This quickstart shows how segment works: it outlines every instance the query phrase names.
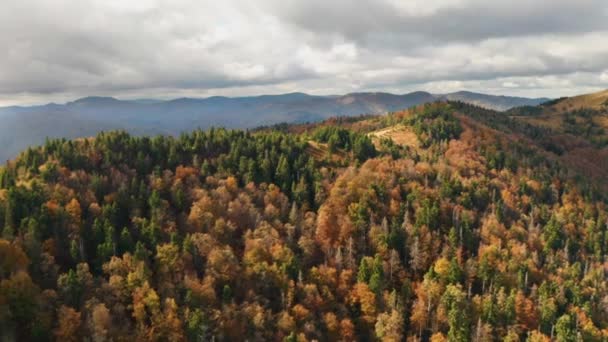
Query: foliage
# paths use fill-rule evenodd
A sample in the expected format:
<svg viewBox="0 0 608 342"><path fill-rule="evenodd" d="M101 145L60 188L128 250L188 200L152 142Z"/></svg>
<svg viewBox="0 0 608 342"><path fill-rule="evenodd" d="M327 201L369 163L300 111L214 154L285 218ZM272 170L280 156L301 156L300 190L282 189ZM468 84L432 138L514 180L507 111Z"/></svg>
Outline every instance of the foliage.
<svg viewBox="0 0 608 342"><path fill-rule="evenodd" d="M589 195L589 189L571 179L572 170L548 157L542 146L520 142L514 132L541 141L546 131L514 121L509 116L458 103L439 103L418 108L406 114L322 124L295 134L292 126L248 132L215 129L170 137L134 137L118 131L76 141L50 140L43 146L29 150L0 170L0 325L1 338L23 340L229 340L377 340L396 341L421 339L434 341L505 340L606 340L607 332L605 264L608 215L604 201ZM376 142L356 126L373 127L387 123L411 125L423 144L406 149L391 142ZM310 138L329 146L329 158L315 156L310 150Z"/></svg>
<svg viewBox="0 0 608 342"><path fill-rule="evenodd" d="M537 116L542 114L543 112L543 108L539 106L522 106L520 107L515 107L510 109L506 111L506 114L512 116Z"/></svg>
<svg viewBox="0 0 608 342"><path fill-rule="evenodd" d="M426 104L420 109L414 112L412 116L406 120L406 123L412 126L416 134L420 140L423 146L428 147L434 142L456 138L461 134L462 128L459 121L453 116L451 108L449 106L438 104Z"/></svg>
<svg viewBox="0 0 608 342"><path fill-rule="evenodd" d="M323 143L327 143L330 152L334 153L341 149L352 151L357 160L362 161L375 156L377 152L371 140L367 135L334 126L324 126L314 131L313 135L313 139Z"/></svg>

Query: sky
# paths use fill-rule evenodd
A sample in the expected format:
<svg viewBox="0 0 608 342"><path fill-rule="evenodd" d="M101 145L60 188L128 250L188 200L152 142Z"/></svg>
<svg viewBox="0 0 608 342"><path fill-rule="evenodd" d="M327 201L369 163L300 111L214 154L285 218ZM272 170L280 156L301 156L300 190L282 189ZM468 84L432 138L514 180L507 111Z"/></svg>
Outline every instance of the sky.
<svg viewBox="0 0 608 342"><path fill-rule="evenodd" d="M206 97L214 95L237 96L299 92L321 95L368 91L403 93L420 90L441 93L463 90L532 97L560 97L608 89L608 0L517 0L501 1L477 0L217 0L3 0L0 15L0 44L4 47L0 59L0 106L68 101L85 96L112 96L125 99L148 98Z"/></svg>

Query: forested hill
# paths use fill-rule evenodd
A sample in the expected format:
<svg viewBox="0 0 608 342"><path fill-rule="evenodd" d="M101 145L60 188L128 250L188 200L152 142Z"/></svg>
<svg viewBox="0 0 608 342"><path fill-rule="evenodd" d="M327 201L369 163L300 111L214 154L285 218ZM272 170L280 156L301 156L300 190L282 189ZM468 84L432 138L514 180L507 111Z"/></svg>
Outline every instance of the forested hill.
<svg viewBox="0 0 608 342"><path fill-rule="evenodd" d="M381 341L550 341L600 341L608 339L608 286L606 268L608 214L605 201L606 178L587 176L589 168L569 160L563 133L592 144L592 138L536 125L519 112L510 116L458 102L428 104L390 115L332 119L318 124L286 125L246 132L221 129L198 131L176 137L135 137L123 132L102 133L90 139L48 141L41 147L28 149L0 170L0 331L3 339L76 341L88 338L94 341L239 341ZM603 145L588 145L599 152Z"/></svg>
<svg viewBox="0 0 608 342"><path fill-rule="evenodd" d="M384 93L354 93L337 96L316 96L300 93L246 97L236 97L182 98L164 101L144 100L120 100L108 97L87 97L63 104L49 104L40 106L0 108L0 117L3 123L0 127L0 163L13 158L28 146L43 144L46 137L55 138L74 138L94 136L102 131L123 130L135 135L154 135L161 134L178 136L182 132L198 128L222 127L240 129L250 129L257 126L281 123L318 122L333 116L350 116L364 114L380 114L442 99L453 99L475 104L488 108L504 110L517 106L536 105L549 99L497 96L467 92L460 92L449 94L432 94L422 91L399 95Z"/></svg>

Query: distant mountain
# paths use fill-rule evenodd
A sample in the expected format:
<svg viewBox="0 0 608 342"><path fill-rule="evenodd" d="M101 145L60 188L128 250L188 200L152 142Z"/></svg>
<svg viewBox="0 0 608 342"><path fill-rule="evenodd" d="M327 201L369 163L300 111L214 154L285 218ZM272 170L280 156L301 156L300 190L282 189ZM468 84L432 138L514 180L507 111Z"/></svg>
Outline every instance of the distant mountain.
<svg viewBox="0 0 608 342"><path fill-rule="evenodd" d="M231 128L248 128L285 122L291 123L319 121L332 116L350 116L362 114L380 114L439 100L455 100L474 104L492 109L505 110L512 107L538 104L549 99L533 99L514 97L497 96L465 92L438 95L425 92L416 92L400 95L377 92L369 92L332 96L315 96L302 93L295 93L234 98L218 96L206 98L183 98L166 101L150 100L120 100L110 97L87 97L63 104L50 104L38 106L23 107L19 106L0 108L0 117L4 121L0 128L0 161L15 157L18 152L30 146L43 143L46 137L57 138L73 138L93 135L103 130L123 129L133 134L165 134L174 135L197 128L220 126Z"/></svg>
<svg viewBox="0 0 608 342"><path fill-rule="evenodd" d="M444 99L452 101L459 101L475 105L489 109L492 109L500 111L504 111L514 107L527 106L536 106L551 99L545 98L526 98L520 97L498 96L477 93L465 91L461 91L440 96Z"/></svg>

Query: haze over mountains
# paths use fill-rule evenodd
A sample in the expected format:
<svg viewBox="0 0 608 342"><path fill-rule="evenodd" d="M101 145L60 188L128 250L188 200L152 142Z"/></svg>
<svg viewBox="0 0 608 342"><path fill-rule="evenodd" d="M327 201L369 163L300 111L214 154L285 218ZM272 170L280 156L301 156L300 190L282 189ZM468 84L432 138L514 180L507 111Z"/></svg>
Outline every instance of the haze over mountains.
<svg viewBox="0 0 608 342"><path fill-rule="evenodd" d="M354 93L341 96L315 96L302 93L248 97L235 97L183 98L165 101L149 100L120 100L109 97L88 97L64 104L50 104L38 106L0 108L3 124L0 128L0 160L8 160L29 146L43 143L46 138L73 138L94 135L100 131L122 129L134 134L165 134L174 135L197 128L217 126L232 128L248 128L285 122L290 123L318 121L333 116L349 116L363 114L378 114L406 108L420 104L445 99L462 101L497 110L505 110L516 106L535 105L549 100L545 98L526 98L488 95L469 92L461 92L439 95L423 92L414 92L402 95L384 93Z"/></svg>

